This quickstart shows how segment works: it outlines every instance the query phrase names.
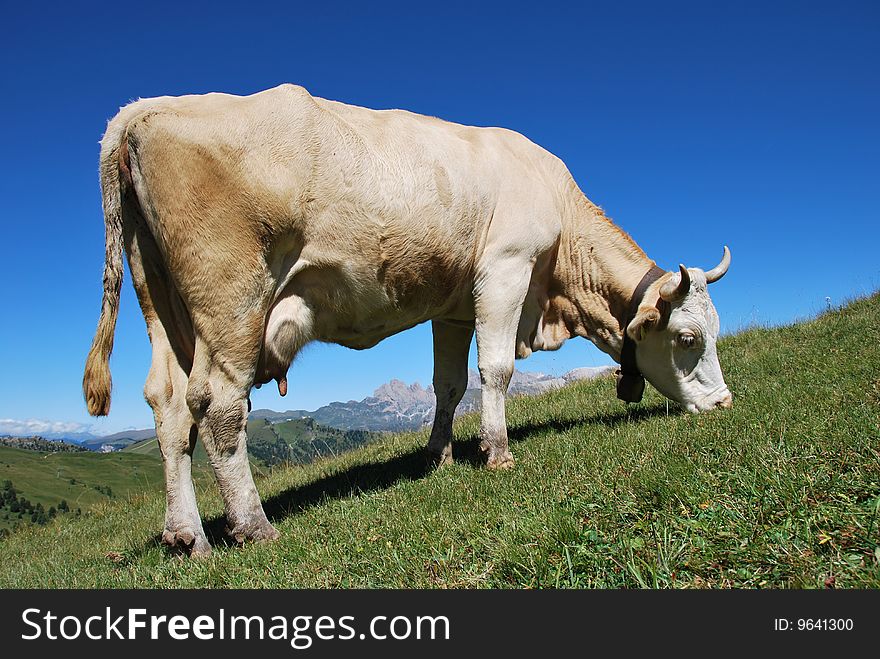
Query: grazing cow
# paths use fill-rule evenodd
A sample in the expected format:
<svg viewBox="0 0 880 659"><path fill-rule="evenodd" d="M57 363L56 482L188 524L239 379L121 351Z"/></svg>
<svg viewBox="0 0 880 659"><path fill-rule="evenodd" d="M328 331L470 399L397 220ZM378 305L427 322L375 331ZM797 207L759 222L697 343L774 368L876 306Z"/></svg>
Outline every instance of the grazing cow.
<svg viewBox="0 0 880 659"><path fill-rule="evenodd" d="M432 320L437 408L427 449L439 464L451 462L452 415L466 388L468 347L476 331L482 398L480 438L489 469L513 465L507 437L504 396L517 358L538 350L555 350L572 335L586 338L623 364L617 394L626 400L639 400L645 377L664 394L694 412L732 404L715 354L719 323L706 286L726 273L730 258L726 247L721 265L707 272L682 267L677 274L661 271L633 241L584 196L561 161L514 131L464 126L399 110L376 111L313 97L300 86L285 85L247 97L214 94L143 99L126 106L110 122L101 144L100 170L106 233L103 306L82 382L89 413L106 416L110 403L110 363L125 251L154 352L144 394L153 411L166 474L167 508L163 541L200 556L209 553L191 481L191 458L197 435L204 442L222 495L231 535L238 541L272 539L279 535L267 519L253 481L246 452L246 423L251 387L275 380L284 395L288 367L305 344L317 340L365 350L392 334Z"/></svg>

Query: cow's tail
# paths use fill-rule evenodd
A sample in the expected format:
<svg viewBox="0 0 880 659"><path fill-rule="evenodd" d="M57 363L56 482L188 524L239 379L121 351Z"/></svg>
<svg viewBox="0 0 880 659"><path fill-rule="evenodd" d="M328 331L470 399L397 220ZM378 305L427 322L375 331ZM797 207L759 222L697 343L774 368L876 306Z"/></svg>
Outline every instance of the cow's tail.
<svg viewBox="0 0 880 659"><path fill-rule="evenodd" d="M120 176L121 156L125 159L125 127L115 128L112 121L102 141L100 165L100 177L105 227L105 258L103 274L103 299L96 332L86 361L83 382L83 392L89 414L95 416L104 416L109 413L111 398L111 377L109 361L113 346L120 299L120 293L123 276L123 248L122 191Z"/></svg>

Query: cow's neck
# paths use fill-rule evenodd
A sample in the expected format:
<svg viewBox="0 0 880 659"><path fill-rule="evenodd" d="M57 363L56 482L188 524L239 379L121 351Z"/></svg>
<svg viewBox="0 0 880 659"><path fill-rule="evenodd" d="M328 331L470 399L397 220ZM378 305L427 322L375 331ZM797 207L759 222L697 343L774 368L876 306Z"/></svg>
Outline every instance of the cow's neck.
<svg viewBox="0 0 880 659"><path fill-rule="evenodd" d="M578 190L570 206L570 213L564 222L563 234L554 275L555 282L551 289L551 305L557 306L558 317L564 321L568 333L590 339L601 349L618 361L622 345L622 335L633 292L644 275L654 264L630 237L607 218L602 211Z"/></svg>

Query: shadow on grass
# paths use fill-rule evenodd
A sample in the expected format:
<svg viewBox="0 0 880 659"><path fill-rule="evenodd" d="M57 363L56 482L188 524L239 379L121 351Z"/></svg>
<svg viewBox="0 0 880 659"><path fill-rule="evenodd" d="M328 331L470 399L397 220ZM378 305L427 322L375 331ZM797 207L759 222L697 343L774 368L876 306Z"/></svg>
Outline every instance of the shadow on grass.
<svg viewBox="0 0 880 659"><path fill-rule="evenodd" d="M270 521L278 522L328 500L343 499L388 488L398 482L419 480L434 470L424 449L416 449L384 461L353 465L344 471L323 477L304 485L293 487L263 500L263 507ZM667 406L663 403L655 405L604 413L588 417L575 417L538 424L511 426L508 432L509 443L514 444L524 440L536 432L551 430L566 431L578 428L603 427L614 427L624 423L636 423L667 414ZM454 461L480 468L484 463L477 435L453 442ZM224 516L217 516L204 520L204 529L211 546L231 546L235 544L226 534ZM162 534L158 534L143 548L145 550L160 544Z"/></svg>

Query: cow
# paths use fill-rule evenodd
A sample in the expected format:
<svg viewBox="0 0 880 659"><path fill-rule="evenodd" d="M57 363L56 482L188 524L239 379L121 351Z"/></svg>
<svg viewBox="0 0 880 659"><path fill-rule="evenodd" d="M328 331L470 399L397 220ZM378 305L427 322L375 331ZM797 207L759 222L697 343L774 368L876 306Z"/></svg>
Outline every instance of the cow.
<svg viewBox="0 0 880 659"><path fill-rule="evenodd" d="M125 252L152 346L152 360L143 394L153 411L165 470L167 507L162 542L197 557L210 553L191 480L191 460L197 436L205 445L224 503L229 534L238 542L272 540L279 536L264 513L246 455L246 425L251 388L275 380L282 395L287 392L287 371L301 348L315 340L363 350L400 331L432 321L436 412L426 450L438 466L452 462L452 419L466 387L468 350L476 333L481 390L480 446L490 470L512 467L505 418L505 396L516 358L526 358L535 350L557 350L569 337L584 337L622 364L617 394L625 400L639 400L645 376L661 393L694 412L732 405L715 350L720 324L706 286L724 276L731 261L727 247L720 265L708 271L681 266L678 272L663 271L580 190L563 162L514 130L465 126L401 110L373 110L314 97L301 87L289 84L251 95L210 94L142 99L123 107L109 123L101 142L100 173L106 236L102 308L84 373L83 392L90 415L109 413L111 390L109 358L113 346Z"/></svg>

